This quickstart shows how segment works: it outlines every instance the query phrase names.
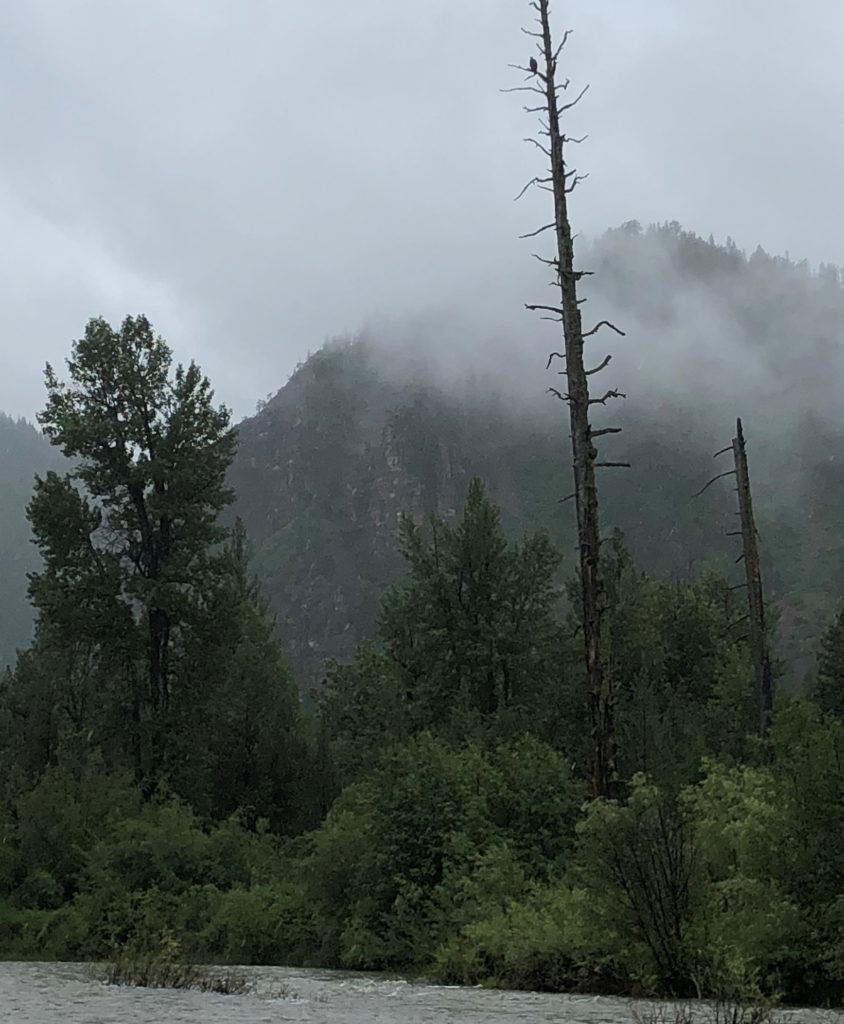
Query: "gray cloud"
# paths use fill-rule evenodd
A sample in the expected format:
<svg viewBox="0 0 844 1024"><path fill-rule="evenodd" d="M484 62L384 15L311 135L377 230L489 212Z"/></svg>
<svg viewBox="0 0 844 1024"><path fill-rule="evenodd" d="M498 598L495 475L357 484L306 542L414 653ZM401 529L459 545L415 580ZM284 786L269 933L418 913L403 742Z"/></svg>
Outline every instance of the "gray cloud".
<svg viewBox="0 0 844 1024"><path fill-rule="evenodd" d="M2 232L0 324L0 409L30 415L40 403L42 363L60 361L90 315L146 311L182 358L197 357L236 412L245 413L326 337L386 318L459 309L466 322L529 346L538 336L520 303L541 293L542 276L517 234L542 221L542 196L514 206L511 198L538 167L534 153L519 140L531 130L516 98L497 91L513 81L506 63L527 58L529 41L519 33L528 5L500 0L356 0L144 0L29 0L0 10L0 228ZM839 57L844 15L825 0L808 0L798 8L754 0L685 4L660 0L637 6L626 0L558 0L558 22L575 28L568 53L573 81L593 84L571 127L591 134L579 157L591 178L575 196L573 219L586 234L634 217L644 221L675 218L696 231L844 264L844 246L835 214L844 167L844 145L833 131L844 93Z"/></svg>

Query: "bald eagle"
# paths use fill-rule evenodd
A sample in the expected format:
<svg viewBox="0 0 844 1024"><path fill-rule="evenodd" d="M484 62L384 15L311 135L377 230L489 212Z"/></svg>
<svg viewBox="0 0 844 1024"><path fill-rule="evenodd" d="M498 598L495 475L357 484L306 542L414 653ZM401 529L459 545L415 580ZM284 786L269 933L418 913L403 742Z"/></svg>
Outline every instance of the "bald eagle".
<svg viewBox="0 0 844 1024"><path fill-rule="evenodd" d="M538 71L538 64L536 58L531 57L529 63L529 67L532 74L536 74Z"/></svg>

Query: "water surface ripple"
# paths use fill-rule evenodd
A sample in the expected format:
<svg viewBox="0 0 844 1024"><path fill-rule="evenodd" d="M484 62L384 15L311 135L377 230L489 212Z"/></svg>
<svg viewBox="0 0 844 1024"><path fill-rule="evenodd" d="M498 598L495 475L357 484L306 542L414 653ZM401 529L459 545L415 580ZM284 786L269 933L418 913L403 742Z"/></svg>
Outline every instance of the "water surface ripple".
<svg viewBox="0 0 844 1024"><path fill-rule="evenodd" d="M373 975L277 968L252 968L245 971L255 981L255 993L239 996L107 986L92 980L91 968L82 965L0 963L0 1020L5 1024L240 1024L279 1024L283 1022L311 1022L321 1024L438 1024L461 1021L470 1024L547 1024L634 1024L633 1001L586 996L496 991L477 988L446 987L419 981ZM789 1024L840 1023L844 1018L810 1011L788 1011L781 1016Z"/></svg>

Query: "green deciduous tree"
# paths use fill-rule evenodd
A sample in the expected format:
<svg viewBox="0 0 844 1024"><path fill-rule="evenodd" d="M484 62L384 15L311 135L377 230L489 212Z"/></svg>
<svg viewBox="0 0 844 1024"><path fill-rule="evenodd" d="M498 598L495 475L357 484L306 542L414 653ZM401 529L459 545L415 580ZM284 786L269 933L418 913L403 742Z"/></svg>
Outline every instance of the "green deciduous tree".
<svg viewBox="0 0 844 1024"><path fill-rule="evenodd" d="M236 444L227 408L214 406L212 387L196 365L173 367L172 352L143 316L128 317L117 330L101 319L90 320L83 338L74 343L64 383L49 365L46 372L48 400L39 420L48 438L74 463L69 474L39 477L27 512L45 567L30 576L30 594L38 614L39 638L50 647L86 660L86 677L98 686L111 678L121 678L121 702L133 723L130 733L136 772L151 780L162 761L163 725L172 699L179 659L222 570L213 548L223 537L217 514L232 498L224 481Z"/></svg>
<svg viewBox="0 0 844 1024"><path fill-rule="evenodd" d="M675 788L698 778L705 755L740 757L748 753L748 735L753 729L752 669L741 633L745 625L739 603L722 578L710 574L697 581L672 584L648 578L636 570L618 535L605 546L605 578L612 595L612 613L608 616L607 637L608 670L614 674L619 771L623 779L643 771L654 781Z"/></svg>
<svg viewBox="0 0 844 1024"><path fill-rule="evenodd" d="M425 962L454 927L461 927L491 905L500 905L531 882L559 869L574 840L574 826L583 792L562 755L531 737L496 746L486 754L476 743L455 746L425 732L399 747L365 780L346 788L315 837L308 869L309 903L326 945L322 954L350 966L392 967Z"/></svg>
<svg viewBox="0 0 844 1024"><path fill-rule="evenodd" d="M589 894L589 914L596 928L606 931L605 948L617 947L614 952L640 982L663 991L689 994L696 965L692 936L695 914L702 892L701 876L702 862L688 815L676 801L637 775L626 805L604 800L592 801L585 819L578 827L580 840L578 878Z"/></svg>

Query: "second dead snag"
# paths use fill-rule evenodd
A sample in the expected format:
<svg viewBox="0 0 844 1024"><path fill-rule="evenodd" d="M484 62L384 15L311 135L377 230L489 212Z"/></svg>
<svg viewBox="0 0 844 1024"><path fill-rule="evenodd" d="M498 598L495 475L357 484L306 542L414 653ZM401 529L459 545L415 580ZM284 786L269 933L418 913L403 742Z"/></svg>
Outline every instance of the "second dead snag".
<svg viewBox="0 0 844 1024"><path fill-rule="evenodd" d="M732 476L736 477L740 527L739 531L729 531L728 536L741 536L743 550L736 560L745 562L745 583L731 589L746 588L749 614L740 620L749 622L749 639L756 687L757 729L762 745L762 758L765 763L770 763L773 756L770 740L770 731L773 715L773 673L768 638L756 527L753 511L746 447L741 418L736 420L736 435L730 445L715 453L714 458L732 451L735 468L716 474L693 497L698 497L718 480Z"/></svg>
<svg viewBox="0 0 844 1024"><path fill-rule="evenodd" d="M566 136L560 126L560 115L575 105L586 91L585 87L571 102L560 102L569 82L557 80L558 58L570 34L566 32L557 48L553 46L550 27L549 0L536 0L530 5L537 13L538 31L525 32L537 41L538 61L532 57L527 67L518 67L529 76L520 90L541 95L541 106L527 107L528 112L542 115L541 134L547 142L530 139L549 159L549 175L529 183L553 193L555 219L524 238L551 230L555 233L557 258L543 261L554 268L560 295L560 306L528 304L527 309L545 311L562 324L565 350L549 357L549 366L556 356L565 360L566 393L552 387L552 392L569 405L579 557L585 663L588 691L591 738L591 771L593 796L606 797L613 794L616 779L615 762L614 702L612 679L603 659L602 634L607 599L601 572L598 500L595 473L596 466L624 464L598 462L594 439L600 435L620 432L618 427L593 430L589 415L590 407L623 395L611 389L598 398L590 398L588 377L607 366L610 355L591 371L584 368L584 340L604 327L623 333L606 320L583 332L577 283L585 274L574 267L573 238L568 212L568 197L583 177L566 167L566 143L579 141Z"/></svg>
<svg viewBox="0 0 844 1024"><path fill-rule="evenodd" d="M760 565L745 442L741 418L736 422L736 436L732 441L736 478L748 601L749 621L749 637L756 681L759 721L758 726L765 759L770 760L769 734L773 711L773 676L768 641Z"/></svg>

